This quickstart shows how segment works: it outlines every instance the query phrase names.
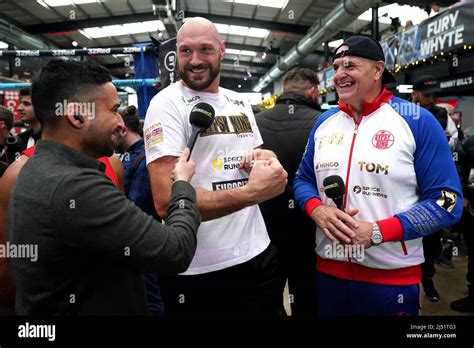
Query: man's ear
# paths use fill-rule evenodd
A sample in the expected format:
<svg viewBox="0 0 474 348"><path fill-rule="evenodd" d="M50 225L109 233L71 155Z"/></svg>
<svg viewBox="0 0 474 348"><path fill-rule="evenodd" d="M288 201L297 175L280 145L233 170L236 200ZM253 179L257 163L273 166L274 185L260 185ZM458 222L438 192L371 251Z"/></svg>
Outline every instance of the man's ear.
<svg viewBox="0 0 474 348"><path fill-rule="evenodd" d="M64 110L64 116L68 121L70 125L74 128L80 129L84 128L85 125L87 121L88 117L84 117L84 115L81 115L80 111L81 109L79 103L75 102L73 103L68 103L67 106L66 110Z"/></svg>
<svg viewBox="0 0 474 348"><path fill-rule="evenodd" d="M129 131L127 127L125 125L124 127L120 127L120 131L119 131L121 135L121 136L125 138L128 135Z"/></svg>
<svg viewBox="0 0 474 348"><path fill-rule="evenodd" d="M220 61L223 61L225 56L225 46L224 41L221 41L219 45L220 55Z"/></svg>
<svg viewBox="0 0 474 348"><path fill-rule="evenodd" d="M382 79L382 77L385 67L385 65L383 61L377 61L375 67L376 71L375 78L377 80Z"/></svg>

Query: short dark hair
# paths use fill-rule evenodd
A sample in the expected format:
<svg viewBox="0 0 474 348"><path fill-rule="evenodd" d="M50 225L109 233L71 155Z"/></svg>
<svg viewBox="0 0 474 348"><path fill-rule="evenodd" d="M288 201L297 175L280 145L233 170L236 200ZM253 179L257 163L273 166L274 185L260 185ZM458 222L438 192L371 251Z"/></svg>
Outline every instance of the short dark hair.
<svg viewBox="0 0 474 348"><path fill-rule="evenodd" d="M109 71L104 67L94 62L89 61L83 62L54 59L48 62L39 72L34 78L31 91L32 95L32 102L36 116L42 126L49 124L55 124L59 119L55 112L57 103L61 103L65 100L68 102L76 102L91 101L85 98L93 98L94 88L112 81L112 77Z"/></svg>
<svg viewBox="0 0 474 348"><path fill-rule="evenodd" d="M12 111L8 108L3 106L0 106L0 121L3 121L8 129L9 130L11 130L13 128L14 124L14 115Z"/></svg>
<svg viewBox="0 0 474 348"><path fill-rule="evenodd" d="M20 90L20 97L25 96L31 96L31 89L30 87L26 87Z"/></svg>
<svg viewBox="0 0 474 348"><path fill-rule="evenodd" d="M316 72L312 71L311 69L305 68L293 68L285 74L283 78L284 92L287 93L292 92L298 94L302 94L305 90L311 86L318 86L319 82Z"/></svg>
<svg viewBox="0 0 474 348"><path fill-rule="evenodd" d="M128 106L123 109L119 110L120 115L122 116L124 123L125 126L131 131L138 134L142 135L142 129L138 115L136 113L137 110L135 106L131 105L129 106Z"/></svg>

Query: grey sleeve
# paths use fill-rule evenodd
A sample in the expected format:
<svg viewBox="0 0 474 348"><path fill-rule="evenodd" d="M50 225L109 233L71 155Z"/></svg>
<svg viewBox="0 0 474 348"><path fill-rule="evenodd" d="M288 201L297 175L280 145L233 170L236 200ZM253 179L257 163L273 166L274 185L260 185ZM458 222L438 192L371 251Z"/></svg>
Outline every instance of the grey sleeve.
<svg viewBox="0 0 474 348"><path fill-rule="evenodd" d="M195 191L189 183L182 181L175 182L173 186L166 225L156 221L124 196L101 172L92 170L68 176L57 189L51 203L57 230L57 237L68 246L80 249L84 252L115 259L119 262L138 265L145 271L155 271L169 273L180 273L187 269L195 253L197 241L196 234L201 221L201 217L196 207Z"/></svg>

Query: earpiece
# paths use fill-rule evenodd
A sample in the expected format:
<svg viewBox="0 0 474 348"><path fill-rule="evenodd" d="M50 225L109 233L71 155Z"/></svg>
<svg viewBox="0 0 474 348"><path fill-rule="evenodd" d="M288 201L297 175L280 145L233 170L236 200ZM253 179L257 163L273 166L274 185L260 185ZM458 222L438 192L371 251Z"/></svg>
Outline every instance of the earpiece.
<svg viewBox="0 0 474 348"><path fill-rule="evenodd" d="M74 119L78 120L80 123L84 123L84 119L82 115L80 114L75 114L74 117Z"/></svg>

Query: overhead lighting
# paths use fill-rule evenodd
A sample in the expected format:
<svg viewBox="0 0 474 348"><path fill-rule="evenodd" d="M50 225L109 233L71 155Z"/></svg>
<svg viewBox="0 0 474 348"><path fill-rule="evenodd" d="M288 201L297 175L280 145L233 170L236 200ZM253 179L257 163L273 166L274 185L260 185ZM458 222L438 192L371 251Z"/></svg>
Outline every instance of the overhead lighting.
<svg viewBox="0 0 474 348"><path fill-rule="evenodd" d="M76 41L72 41L72 46L77 47L78 46L78 42Z"/></svg>
<svg viewBox="0 0 474 348"><path fill-rule="evenodd" d="M245 50L229 49L226 48L225 52L229 54L238 55L255 56L257 55L257 52Z"/></svg>
<svg viewBox="0 0 474 348"><path fill-rule="evenodd" d="M256 56L257 54L258 53L254 51L242 50L241 49L241 54L243 55L252 56Z"/></svg>
<svg viewBox="0 0 474 348"><path fill-rule="evenodd" d="M240 52L242 51L235 49L227 49L226 47L225 53L229 54L240 55Z"/></svg>
<svg viewBox="0 0 474 348"><path fill-rule="evenodd" d="M247 36L265 38L269 34L269 30L265 29L255 28L250 28L247 34Z"/></svg>
<svg viewBox="0 0 474 348"><path fill-rule="evenodd" d="M221 24L218 23L214 25L220 34L228 34L229 29L229 25Z"/></svg>
<svg viewBox="0 0 474 348"><path fill-rule="evenodd" d="M404 26L407 21L410 19L415 26L430 17L429 16L426 11L417 6L401 5L395 4L391 4L386 6L380 7L378 10L380 23L390 24L392 23L391 18L399 18L402 25ZM357 19L368 21L372 21L372 10L370 9L360 15Z"/></svg>
<svg viewBox="0 0 474 348"><path fill-rule="evenodd" d="M9 47L8 43L1 41L0 42L0 49L8 49L8 45Z"/></svg>
<svg viewBox="0 0 474 348"><path fill-rule="evenodd" d="M100 27L96 27L86 28L78 31L85 36L92 39L113 36L117 36L134 34L150 32L162 31L167 30L161 20L155 20L153 21L131 23L120 25L113 25Z"/></svg>
<svg viewBox="0 0 474 348"><path fill-rule="evenodd" d="M100 0L37 0L37 2L41 5L45 7L56 7L65 6L78 5L90 3L100 3Z"/></svg>
<svg viewBox="0 0 474 348"><path fill-rule="evenodd" d="M265 29L256 28L250 27L240 26L220 24L216 24L217 31L221 34L229 34L243 36L248 36L252 37L265 38L270 32L269 30Z"/></svg>
<svg viewBox="0 0 474 348"><path fill-rule="evenodd" d="M228 33L234 35L238 35L247 36L249 29L249 27L240 26L230 25L229 28Z"/></svg>
<svg viewBox="0 0 474 348"><path fill-rule="evenodd" d="M340 40L335 40L328 43L328 46L332 48L334 48L339 46L345 41L342 39L338 39Z"/></svg>
<svg viewBox="0 0 474 348"><path fill-rule="evenodd" d="M251 5L264 7L279 8L284 8L288 2L288 0L234 0L234 3L246 4Z"/></svg>

